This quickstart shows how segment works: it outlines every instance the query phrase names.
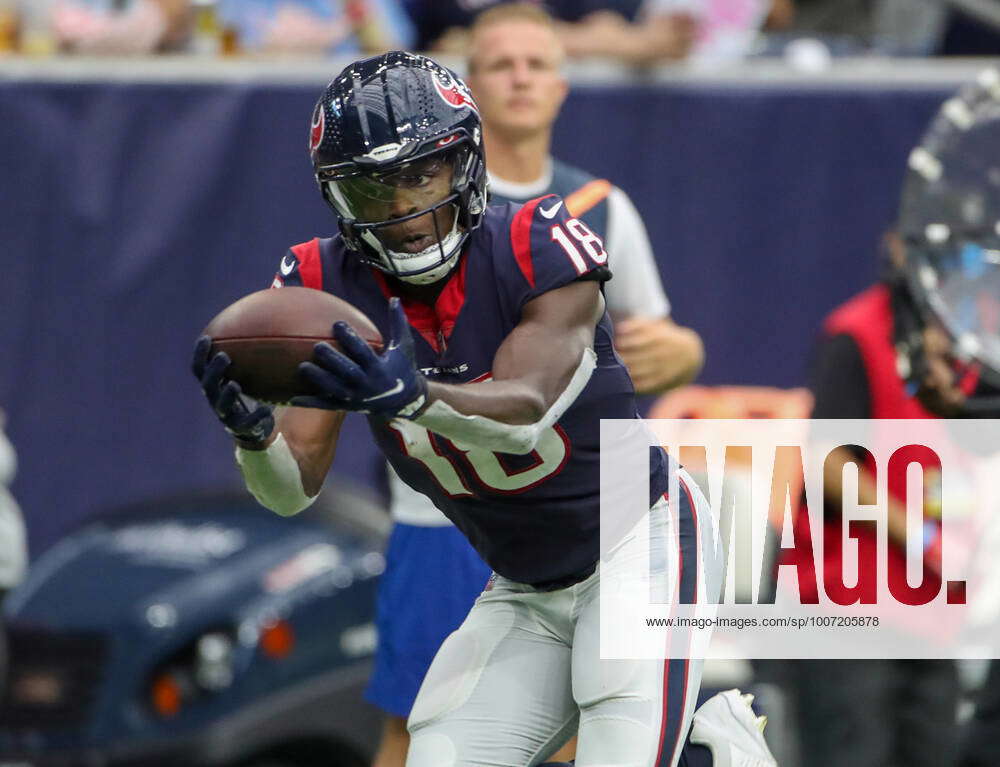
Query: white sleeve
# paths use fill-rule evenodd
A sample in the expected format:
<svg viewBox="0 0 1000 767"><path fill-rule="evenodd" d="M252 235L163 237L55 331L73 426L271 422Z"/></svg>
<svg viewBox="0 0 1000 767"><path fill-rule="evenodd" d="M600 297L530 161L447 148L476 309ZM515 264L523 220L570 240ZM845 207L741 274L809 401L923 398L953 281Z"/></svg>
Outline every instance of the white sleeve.
<svg viewBox="0 0 1000 767"><path fill-rule="evenodd" d="M605 292L609 312L616 316L638 316L652 318L664 317L670 315L670 304L664 290L648 236L640 215L627 195L617 187L613 187L608 197L608 224L605 244L609 257L609 264L613 277L606 285Z"/></svg>
<svg viewBox="0 0 1000 767"><path fill-rule="evenodd" d="M303 486L300 468L281 432L265 450L248 450L236 445L235 452L236 460L244 477L246 487L261 505L282 516L293 516L311 505L317 496L307 496Z"/></svg>

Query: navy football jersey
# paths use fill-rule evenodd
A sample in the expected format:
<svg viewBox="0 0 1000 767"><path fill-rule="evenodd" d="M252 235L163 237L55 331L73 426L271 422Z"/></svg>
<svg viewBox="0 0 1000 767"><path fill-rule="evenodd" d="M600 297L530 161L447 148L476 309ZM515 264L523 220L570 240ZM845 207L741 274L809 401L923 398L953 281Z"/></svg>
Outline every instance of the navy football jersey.
<svg viewBox="0 0 1000 767"><path fill-rule="evenodd" d="M457 444L408 420L368 417L376 441L401 479L426 496L460 528L490 567L511 580L530 584L563 578L592 566L599 554L599 420L637 418L632 382L612 346L610 322L605 312L595 331L596 368L584 390L556 424L545 431L531 455L509 455ZM561 197L550 195L519 205L490 206L481 224L468 239L461 259L432 307L412 300L402 302L414 332L417 365L429 379L454 385L488 380L498 347L519 322L524 305L537 296L580 279L606 280L609 276L602 241L581 222L568 216ZM283 258L274 285L301 285L330 292L357 307L388 337L388 301L393 291L386 275L361 263L340 237L317 239L294 247ZM651 500L666 492L665 466L655 460L651 468Z"/></svg>

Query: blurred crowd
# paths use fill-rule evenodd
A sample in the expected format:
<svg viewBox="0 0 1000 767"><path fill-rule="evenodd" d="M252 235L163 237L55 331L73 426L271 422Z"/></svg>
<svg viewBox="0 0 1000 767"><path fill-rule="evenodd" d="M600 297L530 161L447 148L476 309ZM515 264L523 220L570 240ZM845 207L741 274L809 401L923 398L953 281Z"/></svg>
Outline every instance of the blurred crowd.
<svg viewBox="0 0 1000 767"><path fill-rule="evenodd" d="M468 29L477 13L506 0L0 0L0 52L27 54L137 55L159 53L188 53L216 55L276 54L302 56L373 54L397 48L461 55L465 51ZM753 55L784 56L816 65L838 55L974 55L1000 52L1000 14L981 10L981 6L937 0L538 0L558 21L561 40L570 57L600 57L636 66L683 60L704 64L722 63Z"/></svg>

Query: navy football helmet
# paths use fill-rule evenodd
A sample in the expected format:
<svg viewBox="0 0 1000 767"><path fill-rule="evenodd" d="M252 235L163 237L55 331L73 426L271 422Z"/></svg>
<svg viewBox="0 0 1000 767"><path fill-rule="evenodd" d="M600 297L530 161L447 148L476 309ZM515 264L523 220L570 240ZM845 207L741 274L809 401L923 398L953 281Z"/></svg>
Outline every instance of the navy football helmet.
<svg viewBox="0 0 1000 767"><path fill-rule="evenodd" d="M486 206L487 184L479 111L466 85L453 73L427 57L396 51L352 63L332 81L314 108L310 137L310 154L322 195L337 215L346 245L358 253L363 262L405 281L417 284L430 284L446 276L456 264L466 239L480 223Z"/></svg>

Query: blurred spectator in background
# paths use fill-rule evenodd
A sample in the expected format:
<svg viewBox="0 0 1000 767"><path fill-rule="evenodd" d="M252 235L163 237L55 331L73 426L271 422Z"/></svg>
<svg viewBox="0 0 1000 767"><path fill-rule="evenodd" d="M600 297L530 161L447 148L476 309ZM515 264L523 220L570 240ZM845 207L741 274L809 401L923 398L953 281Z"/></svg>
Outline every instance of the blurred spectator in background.
<svg viewBox="0 0 1000 767"><path fill-rule="evenodd" d="M693 64L712 65L741 59L751 53L761 30L783 30L791 25L795 12L793 0L645 0L640 13L647 26L663 25L669 19L687 16L693 23L693 38L688 58Z"/></svg>
<svg viewBox="0 0 1000 767"><path fill-rule="evenodd" d="M596 56L609 57L631 64L649 64L685 58L694 40L695 29L694 18L687 9L676 13L672 8L663 13L655 9L643 10L644 0L551 0L534 4L544 6L558 21L557 29L564 48L570 56ZM502 3L506 0L402 0L416 27L416 48L460 55L467 49L468 30L478 12Z"/></svg>
<svg viewBox="0 0 1000 767"><path fill-rule="evenodd" d="M602 57L633 65L651 65L693 57L700 62L718 62L740 57L748 53L761 28L783 29L789 25L794 14L793 0L547 0L534 3L543 6L558 20L557 31L566 53L572 57ZM417 47L448 53L460 53L467 45L468 29L476 13L510 0L403 0L418 29Z"/></svg>
<svg viewBox="0 0 1000 767"><path fill-rule="evenodd" d="M220 24L235 37L235 45L239 51L310 55L378 53L393 49L410 47L413 41L413 29L408 18L395 0L220 0L219 10Z"/></svg>
<svg viewBox="0 0 1000 767"><path fill-rule="evenodd" d="M1000 74L991 70L946 103L909 159L896 231L886 238L885 278L835 310L825 322L814 386L814 418L891 419L996 418L1000 413L1000 268L997 261L1000 226L1000 187L993 161L1000 147L1000 122L994 94L1000 85ZM936 767L953 764L957 754L956 714L960 689L954 660L871 660L802 661L794 665L803 743L808 745L811 767ZM894 594L906 593L906 468L886 473L887 579ZM942 502L932 485L926 485L922 529L923 595L935 595L942 588ZM825 541L842 535L840 465L828 459L825 489ZM858 503L872 505L877 497L873 458L858 458ZM838 581L846 558L841 547L823 547L826 591ZM858 547L876 546L877 529L857 527ZM979 764L997 764L988 736ZM998 712L995 696L981 707L982 720ZM849 460L860 450L837 448ZM914 630L900 623L901 637ZM810 524L802 513L795 523Z"/></svg>
<svg viewBox="0 0 1000 767"><path fill-rule="evenodd" d="M795 22L792 31L795 36L811 36L830 41L846 40L848 45L860 45L862 40L869 42L874 35L876 11L882 3L878 0L796 0ZM906 1L914 14L919 14L924 6L933 7L934 3Z"/></svg>
<svg viewBox="0 0 1000 767"><path fill-rule="evenodd" d="M42 40L42 25L48 23L53 44L57 50L69 53L111 55L131 55L178 49L186 42L190 18L190 0L53 0L23 0L22 5L23 35ZM22 44L32 52L45 52L31 50L32 44L29 39Z"/></svg>
<svg viewBox="0 0 1000 767"><path fill-rule="evenodd" d="M631 3L600 2L595 4L603 7L578 15L562 12L558 17L562 21L557 26L557 31L567 55L574 58L593 57L610 58L630 65L652 65L686 58L692 50L698 29L696 10L686 6L661 5L647 1L639 4ZM626 6L637 5L634 11Z"/></svg>
<svg viewBox="0 0 1000 767"><path fill-rule="evenodd" d="M796 8L795 19L789 34L793 37L807 37L817 39L835 55L857 55L872 50L891 55L923 56L933 54L939 46L947 14L946 4L938 0L795 0Z"/></svg>
<svg viewBox="0 0 1000 767"><path fill-rule="evenodd" d="M670 316L670 305L663 290L651 244L641 217L626 193L608 182L551 157L552 128L569 88L561 70L564 58L552 19L542 10L527 3L514 3L485 12L475 21L470 38L467 81L482 113L491 198L494 203L509 201L520 204L541 195L555 193L563 197L572 215L580 218L602 237L617 272L606 288L608 306L616 325L616 344L640 394L658 393L691 381L702 368L703 350L697 333L674 323Z"/></svg>
<svg viewBox="0 0 1000 767"><path fill-rule="evenodd" d="M17 20L21 51L30 54L67 53L113 55L132 55L168 51L185 51L213 54L243 51L305 55L376 53L412 45L414 28L396 0L19 0Z"/></svg>
<svg viewBox="0 0 1000 767"><path fill-rule="evenodd" d="M798 714L801 749L811 767L940 767L954 763L956 740L955 720L959 693L957 671L953 660L841 659L797 661L790 670ZM904 327L911 328L912 302L902 268L904 257L902 240L894 234L888 239L892 260L887 279L849 300L826 318L811 385L815 400L811 419L865 419L932 418L936 415L911 393L897 371L896 339ZM889 477L886 531L889 545L889 581L905 580L906 564L905 474L900 487L899 477ZM859 462L858 481L859 503L874 504L876 497L875 475L862 456L842 447L834 451L844 461ZM925 526L925 558L935 589L940 587L940 526ZM842 508L841 462L827 460L824 510ZM822 567L832 581L844 568L842 551L824 547ZM842 519L831 514L825 521L824 536L839 536ZM858 532L859 540L874 540L878 532L873 528ZM796 523L809 526L808 514L799 513ZM816 593L817 585L811 584L807 590Z"/></svg>
<svg viewBox="0 0 1000 767"><path fill-rule="evenodd" d="M873 51L880 54L900 56L968 56L1000 54L1000 4L975 0L952 2L944 0L796 0L795 22L789 33L795 37L807 36L819 39L835 55L856 55Z"/></svg>

